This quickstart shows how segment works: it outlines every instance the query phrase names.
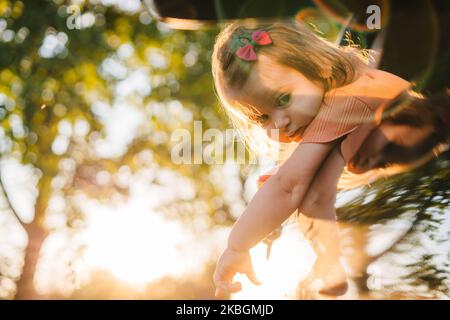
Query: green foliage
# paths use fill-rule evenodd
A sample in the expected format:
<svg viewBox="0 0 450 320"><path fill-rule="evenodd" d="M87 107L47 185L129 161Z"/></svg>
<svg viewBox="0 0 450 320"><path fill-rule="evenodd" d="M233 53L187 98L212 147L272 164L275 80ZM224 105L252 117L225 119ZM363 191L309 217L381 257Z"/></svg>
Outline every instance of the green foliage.
<svg viewBox="0 0 450 320"><path fill-rule="evenodd" d="M192 131L192 124L175 118L170 121L163 121L168 116L165 110L158 115L152 109L152 102L162 104L177 101L192 114L192 119L204 120L204 130L210 126L224 129L227 124L223 114L218 111L218 104L213 92L210 71L210 54L216 30L193 32L174 32L154 22L148 23L150 18L143 10L133 13L121 12L116 6L102 6L86 1L81 8L81 14L92 13L96 19L94 25L78 30L68 28L69 10L70 1L40 1L23 2L17 1L2 1L3 19L7 24L7 30L12 30L16 35L13 40L0 42L0 91L11 106L2 105L2 126L5 133L4 153L14 153L25 163L31 163L42 172L39 188L39 197L37 201L38 217L45 214L45 208L51 192L51 180L58 174L60 161L66 158L75 159L77 166L76 172L82 172L84 166L94 168L90 183L94 185L93 172L104 170L114 174L120 166L129 166L133 171L139 169L134 157L145 149L153 150L156 162L162 166L176 170L187 176L207 175L208 166L174 166L170 159L170 141L156 143L150 138L158 132L166 133L166 138L173 130L181 127ZM124 103L132 104L145 112L150 130L141 130L128 145L127 151L110 159L100 159L92 153L93 140L106 136L98 117L92 110L92 105L99 101L111 105L118 101L115 91L123 76L106 74L102 67L106 59L120 65L129 73L135 70L145 70L152 92L144 95L134 92L122 99ZM89 131L82 137L71 137L65 151L55 151L55 141L60 133L58 126L66 122L74 126L81 121L88 123ZM42 50L48 37L64 42L63 48L48 56ZM130 46L131 55L123 59L118 56L118 50ZM21 121L21 128L15 130L11 125L12 116L16 114ZM162 66L152 65L151 54L155 60L161 59ZM22 41L17 40L21 29L26 36Z"/></svg>
<svg viewBox="0 0 450 320"><path fill-rule="evenodd" d="M170 170L192 182L194 200L176 198L163 209L169 217L191 221L197 217L207 216L209 223L215 223L217 211L225 212L217 222L228 224L232 222L226 202L218 206L212 199L222 196L223 190L208 178L214 166L205 165L175 165L171 159L172 142L169 135L176 129L185 129L193 134L192 120L203 120L203 131L210 127L225 129L228 125L225 115L221 112L213 90L210 69L211 49L217 30L175 32L153 20L143 8L130 12L117 5L102 5L95 1L85 1L80 4L80 16L95 17L94 23L83 25L81 29L71 29L69 23L71 1L57 0L16 1L0 0L0 40L0 150L2 157L12 156L24 163L32 164L39 172L38 194L35 206L35 222L44 227L49 201L54 196L64 197L67 228L82 227L84 216L75 196L81 194L100 201L110 202L114 195L126 198L129 192L127 183L119 183L117 177L125 172L129 176L150 165L155 165L162 170ZM107 140L113 150L116 142L111 140L106 118L118 108L125 108L124 114L133 113L142 120L136 129L124 143L124 147L104 155L97 150L99 144ZM106 183L98 183L99 172L110 177ZM165 184L156 179L148 183Z"/></svg>
<svg viewBox="0 0 450 320"><path fill-rule="evenodd" d="M388 259L390 267L401 267L404 273L392 283L384 287L385 292L394 292L404 285L409 285L404 293L408 293L413 296L421 294L425 297L435 297L450 296L450 269L447 261L449 252L448 247L450 232L448 228L450 189L450 153L448 150L438 158L423 166L413 171L378 181L371 186L365 187L358 197L347 203L338 209L338 220L350 222L355 225L386 225L391 221L396 220L403 221L408 227L396 240L396 241L374 259ZM383 275L388 278L389 272L387 268Z"/></svg>

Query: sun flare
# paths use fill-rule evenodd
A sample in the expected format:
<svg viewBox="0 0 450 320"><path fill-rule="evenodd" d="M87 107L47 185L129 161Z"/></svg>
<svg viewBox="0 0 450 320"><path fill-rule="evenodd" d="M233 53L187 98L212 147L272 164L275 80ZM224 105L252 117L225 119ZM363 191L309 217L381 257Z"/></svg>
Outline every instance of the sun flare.
<svg viewBox="0 0 450 320"><path fill-rule="evenodd" d="M137 209L130 205L122 208L102 207L96 208L90 216L88 229L85 236L88 247L84 259L91 269L98 268L108 270L117 278L137 286L146 284L166 276L180 277L186 274L200 271L208 258L208 250L197 250L199 240L182 222L166 220L160 213Z"/></svg>
<svg viewBox="0 0 450 320"><path fill-rule="evenodd" d="M274 242L269 259L266 259L266 245L261 243L252 249L251 254L254 268L257 275L263 284L259 286L252 284L243 274L238 274L235 279L242 283L243 290L237 293L232 295L232 299L295 299L295 290L297 285L309 272L315 260L315 253L303 237L296 224L288 224L283 230L281 237Z"/></svg>

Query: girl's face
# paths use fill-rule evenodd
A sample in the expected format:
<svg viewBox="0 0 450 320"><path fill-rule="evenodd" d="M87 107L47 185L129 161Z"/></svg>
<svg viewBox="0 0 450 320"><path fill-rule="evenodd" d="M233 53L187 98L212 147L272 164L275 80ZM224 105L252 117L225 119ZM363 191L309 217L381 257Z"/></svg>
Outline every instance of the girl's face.
<svg viewBox="0 0 450 320"><path fill-rule="evenodd" d="M322 102L324 94L324 90L323 86L311 81L297 70L280 64L262 54L258 54L258 60L254 66L244 87L237 95L236 99L247 105L253 106L256 112L254 112L252 118L260 124L267 132L268 136L281 142L287 143L292 142L299 142L306 127L316 115ZM280 131L272 131L277 128Z"/></svg>

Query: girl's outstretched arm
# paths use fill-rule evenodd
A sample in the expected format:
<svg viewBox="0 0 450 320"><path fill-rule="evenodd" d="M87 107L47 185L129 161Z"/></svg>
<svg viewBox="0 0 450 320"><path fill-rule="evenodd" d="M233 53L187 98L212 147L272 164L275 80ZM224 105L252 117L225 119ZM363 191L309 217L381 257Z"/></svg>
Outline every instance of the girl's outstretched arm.
<svg viewBox="0 0 450 320"><path fill-rule="evenodd" d="M314 177L336 143L321 144L309 143L307 144L300 144L292 154L280 167L277 173L265 182L252 199L248 206L235 224L228 239L228 248L239 251L248 250L254 246L292 214L300 205L309 188Z"/></svg>
<svg viewBox="0 0 450 320"><path fill-rule="evenodd" d="M255 195L244 212L235 224L228 239L228 246L218 261L214 275L214 282L217 286L216 297L223 297L226 292L238 292L242 285L238 282L232 283L235 273L245 273L251 281L256 284L260 283L255 274L250 259L249 250L286 219L299 207L314 177L334 146L336 142L325 144L300 144L292 154L280 167L277 173L267 180Z"/></svg>

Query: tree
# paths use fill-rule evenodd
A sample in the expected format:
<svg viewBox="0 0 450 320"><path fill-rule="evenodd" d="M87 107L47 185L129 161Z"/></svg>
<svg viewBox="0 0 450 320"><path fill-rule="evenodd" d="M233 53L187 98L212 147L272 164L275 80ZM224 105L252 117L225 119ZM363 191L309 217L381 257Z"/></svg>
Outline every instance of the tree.
<svg viewBox="0 0 450 320"><path fill-rule="evenodd" d="M1 90L7 102L0 105L4 135L2 139L2 156L14 156L24 163L31 163L40 173L34 220L30 224L21 222L29 238L22 275L18 283L17 299L32 299L40 296L32 284L40 249L49 231L45 227L45 219L49 201L56 194L64 195L68 226L82 218L82 213L71 195L80 190L91 197L107 200L115 193L127 195L127 186L120 185L112 179L109 183L100 185L95 176L100 170L113 176L125 167L134 172L146 166L135 159L146 150L152 150L155 162L162 167L179 172L193 181L199 202L204 202L209 209L206 214L213 216L211 199L223 192L208 180L211 165L181 166L172 163L170 151L173 144L168 137L174 129L183 128L192 132L191 119L202 119L205 127L226 127L225 117L218 110L209 69L210 51L202 49L212 47L215 30L200 32L173 32L151 19L142 7L130 8L125 3L107 6L98 5L95 1L83 3L80 8L81 29L71 29L68 20L71 16L70 1L3 1L1 7L2 24L15 36L0 43ZM118 105L125 105L135 109L146 119L121 149L106 155L98 154L95 144L108 139L100 108L111 110ZM176 210L186 200L179 199L166 208L178 219L187 219L196 212ZM55 189L55 179L64 176L66 182ZM131 89L123 84L127 81L135 81L135 87ZM21 119L18 124L11 124L13 118ZM230 223L232 218L228 215L223 223ZM63 168L68 162L71 172Z"/></svg>

